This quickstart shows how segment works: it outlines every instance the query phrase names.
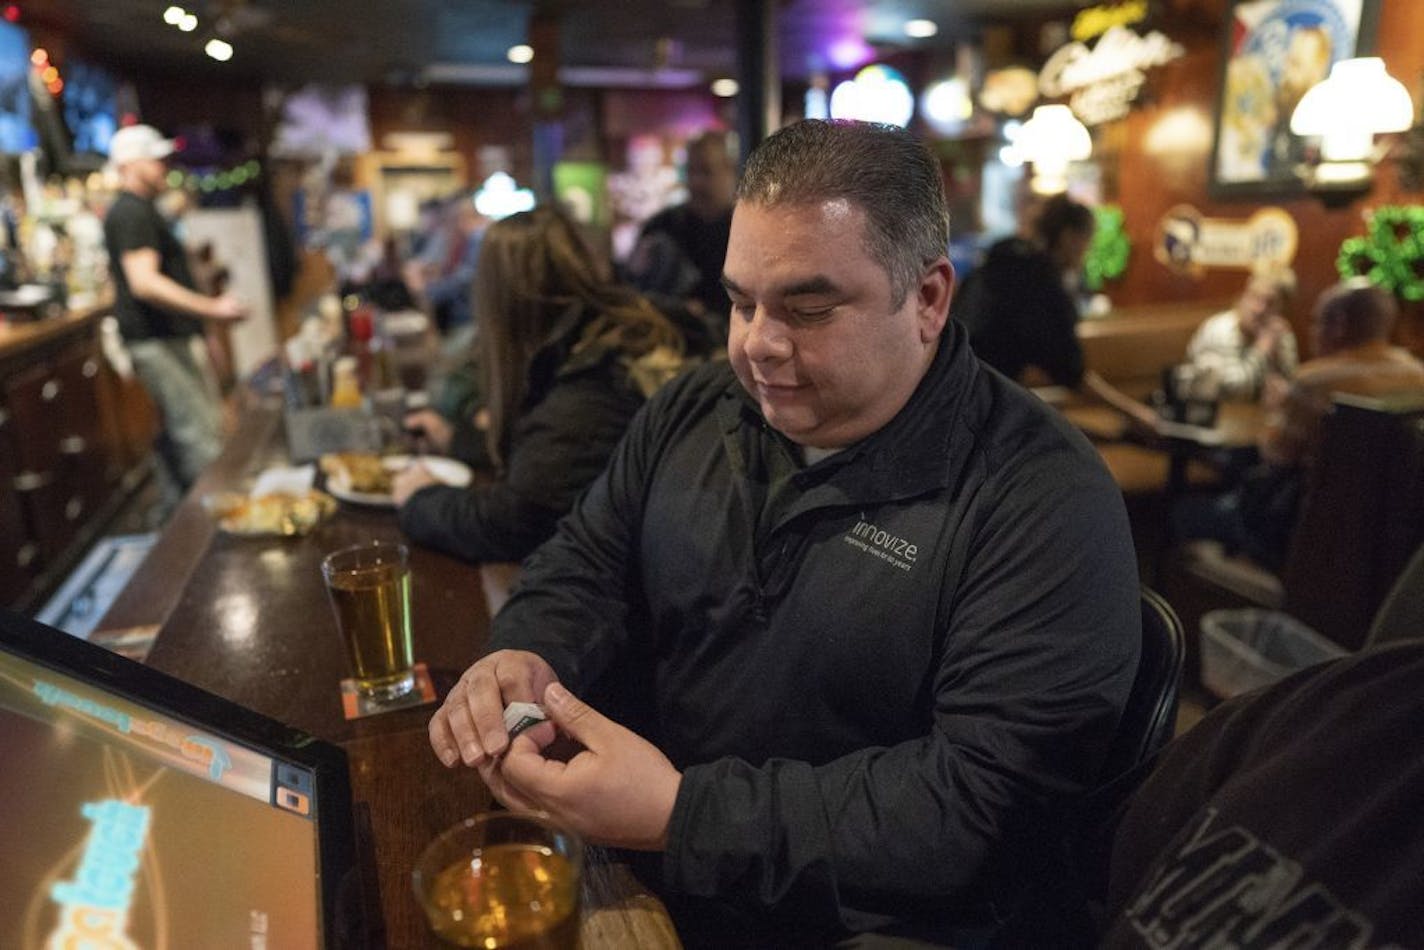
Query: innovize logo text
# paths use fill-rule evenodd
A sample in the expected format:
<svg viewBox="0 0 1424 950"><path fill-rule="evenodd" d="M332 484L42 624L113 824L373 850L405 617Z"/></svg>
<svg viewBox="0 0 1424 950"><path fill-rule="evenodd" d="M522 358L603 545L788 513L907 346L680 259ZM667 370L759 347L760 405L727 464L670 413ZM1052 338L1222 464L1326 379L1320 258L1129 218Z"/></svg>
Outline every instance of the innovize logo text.
<svg viewBox="0 0 1424 950"><path fill-rule="evenodd" d="M848 544L885 561L900 570L909 572L917 560L918 553L917 545L905 538L884 530L862 518L843 538Z"/></svg>

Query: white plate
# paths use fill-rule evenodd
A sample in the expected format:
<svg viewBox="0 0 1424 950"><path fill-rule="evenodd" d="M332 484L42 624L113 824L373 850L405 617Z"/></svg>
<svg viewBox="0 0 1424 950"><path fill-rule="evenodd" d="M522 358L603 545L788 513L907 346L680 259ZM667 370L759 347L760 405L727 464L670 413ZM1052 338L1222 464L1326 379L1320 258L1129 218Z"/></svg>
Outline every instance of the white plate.
<svg viewBox="0 0 1424 950"><path fill-rule="evenodd" d="M472 471L468 466L458 460L445 457L426 455L422 456L392 455L383 458L383 465L389 471L399 471L415 463L423 464L437 480L446 485L461 487L469 485L472 479ZM389 494L359 492L350 489L346 479L339 476L327 476L326 490L339 500L350 503L382 507L395 507L394 498Z"/></svg>

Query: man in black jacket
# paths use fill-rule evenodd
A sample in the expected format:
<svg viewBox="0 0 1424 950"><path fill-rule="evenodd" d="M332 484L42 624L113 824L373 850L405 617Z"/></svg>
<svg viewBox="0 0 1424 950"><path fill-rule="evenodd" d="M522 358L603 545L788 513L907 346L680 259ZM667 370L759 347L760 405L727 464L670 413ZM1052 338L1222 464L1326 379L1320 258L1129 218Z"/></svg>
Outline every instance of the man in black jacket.
<svg viewBox="0 0 1424 950"><path fill-rule="evenodd" d="M715 910L714 943L740 936L765 946L887 928L956 939L1013 911L1014 884L1057 809L1095 780L1135 673L1140 636L1135 560L1119 493L1089 445L1028 394L980 368L959 329L945 328L954 275L945 255L948 219L937 161L906 131L861 123L802 122L775 133L754 154L741 181L723 280L733 303L728 364L709 364L663 388L636 419L610 464L549 542L527 559L523 583L496 619L489 653L466 672L430 723L431 744L446 765L475 765L496 796L512 807L546 809L594 841L656 854L650 871L684 927ZM556 730L546 724L509 740L500 714L509 701L543 701L556 728L583 747L566 762L545 754Z"/></svg>

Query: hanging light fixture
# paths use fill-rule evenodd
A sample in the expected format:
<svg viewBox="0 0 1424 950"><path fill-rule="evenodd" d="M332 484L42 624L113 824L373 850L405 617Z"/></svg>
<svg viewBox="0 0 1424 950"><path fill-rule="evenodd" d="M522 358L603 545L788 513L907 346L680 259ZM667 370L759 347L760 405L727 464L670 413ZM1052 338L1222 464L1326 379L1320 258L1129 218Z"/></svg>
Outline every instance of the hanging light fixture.
<svg viewBox="0 0 1424 950"><path fill-rule="evenodd" d="M1308 90L1292 113L1290 128L1295 135L1320 137L1320 158L1317 164L1305 166L1301 172L1309 187L1329 203L1344 203L1370 189L1373 165L1382 155L1375 149L1375 134L1407 131L1414 123L1414 106L1405 87L1387 73L1383 60L1375 57L1342 60L1333 66L1328 77Z"/></svg>
<svg viewBox="0 0 1424 950"><path fill-rule="evenodd" d="M1091 156L1092 145L1090 133L1065 104L1037 106L1030 119L1022 126L1013 142L1014 151L1024 161L1033 165L1032 190L1040 194L1057 194L1067 189L1067 168L1072 162L1085 160Z"/></svg>

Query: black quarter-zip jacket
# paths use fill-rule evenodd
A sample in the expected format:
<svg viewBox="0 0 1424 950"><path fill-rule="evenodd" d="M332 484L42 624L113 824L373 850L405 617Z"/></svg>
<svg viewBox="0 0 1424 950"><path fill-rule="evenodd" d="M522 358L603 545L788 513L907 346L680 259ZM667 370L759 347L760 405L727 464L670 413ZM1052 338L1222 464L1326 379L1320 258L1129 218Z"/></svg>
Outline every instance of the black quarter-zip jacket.
<svg viewBox="0 0 1424 950"><path fill-rule="evenodd" d="M927 374L898 416L867 439L794 474L766 519L768 455L779 440L725 363L704 366L666 387L639 413L606 469L525 567L523 582L494 623L491 648L529 649L543 656L572 690L593 697L660 747L683 773L660 872L665 893L737 907L744 917L817 932L858 931L919 922L980 923L1058 808L1095 781L1135 673L1141 632L1135 557L1120 493L1089 443L1035 397L977 363L959 328L949 325Z"/></svg>

